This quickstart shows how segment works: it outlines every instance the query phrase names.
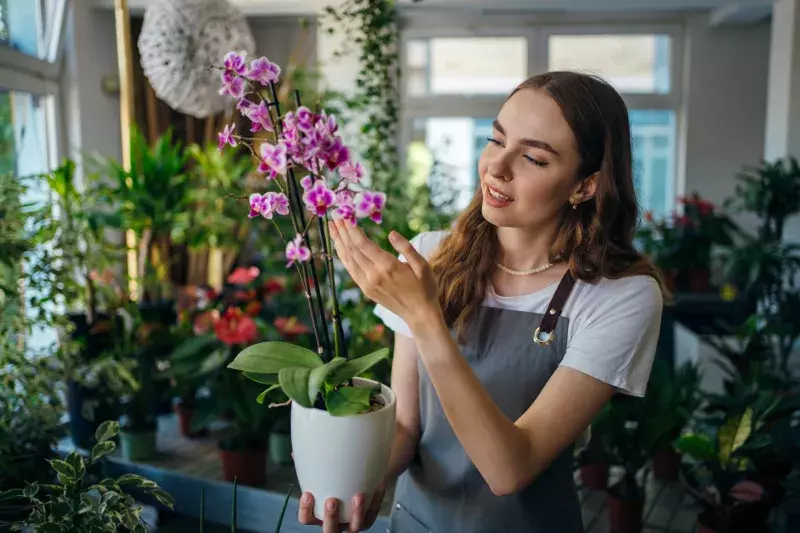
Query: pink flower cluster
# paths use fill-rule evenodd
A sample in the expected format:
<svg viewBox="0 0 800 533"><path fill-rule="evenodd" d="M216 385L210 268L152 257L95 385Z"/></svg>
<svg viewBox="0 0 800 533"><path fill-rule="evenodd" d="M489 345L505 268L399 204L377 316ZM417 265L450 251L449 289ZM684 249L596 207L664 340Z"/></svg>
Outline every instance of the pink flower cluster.
<svg viewBox="0 0 800 533"><path fill-rule="evenodd" d="M250 132L266 131L275 133L275 142L263 142L257 149L240 136L234 133L235 124L228 125L218 134L219 150L228 145L235 147L241 144L248 146L259 159L258 172L264 174L268 182L288 173L292 167L304 169L310 174L301 180L303 191L302 199L306 209L317 217L330 216L356 224L357 219L368 218L376 223L381 223L386 200L386 194L363 190L364 166L352 160L350 151L338 133L339 127L335 117L324 112L315 113L303 105L281 117L272 118L271 112L274 103L266 100L255 103L247 96L257 94L257 86L247 92L249 85L267 85L277 82L281 69L264 57L253 60L248 69L244 54L229 52L224 59L221 94L231 96L237 100L236 108L251 121ZM290 215L290 201L284 193L267 192L249 196L249 218L260 216L271 220L275 214ZM298 235L286 245L287 265L311 260L312 253L304 243L304 235ZM322 175L325 170L338 173L339 179L333 183Z"/></svg>
<svg viewBox="0 0 800 533"><path fill-rule="evenodd" d="M289 201L285 194L269 191L262 195L257 193L251 194L249 198L250 207L249 218L254 218L259 215L267 219L272 219L275 213L286 216L290 211Z"/></svg>

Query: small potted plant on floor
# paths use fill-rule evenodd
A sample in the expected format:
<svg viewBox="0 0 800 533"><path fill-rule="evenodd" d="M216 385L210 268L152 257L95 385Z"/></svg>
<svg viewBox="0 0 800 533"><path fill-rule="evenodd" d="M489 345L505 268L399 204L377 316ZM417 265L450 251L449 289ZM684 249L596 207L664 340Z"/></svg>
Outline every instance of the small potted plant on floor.
<svg viewBox="0 0 800 533"><path fill-rule="evenodd" d="M300 106L293 110L282 115L275 87L281 69L266 58L257 58L248 65L244 57L231 51L224 59L222 70L222 92L236 98L238 110L250 121L250 132L269 132L271 139L238 133L232 123L219 134L220 146L245 147L258 161L258 171L264 174L264 192L250 195L248 216L273 221L278 217L289 217L293 233L281 236L285 243L287 266L297 269L306 297L317 351L284 342L269 342L253 345L241 351L228 367L241 372L248 378L267 387L258 397L262 398L278 388L291 400L291 428L295 467L302 490L315 495L315 515L322 518L325 499L333 497L341 500L340 522L350 521L352 495L362 492L369 499L383 476L391 450L395 420L395 395L385 384L357 377L387 357L388 348L360 357L348 357L335 281L334 262L326 223L332 216L353 223L365 217L380 223L386 195L366 190L361 183L364 171L341 140L335 117ZM330 293L330 314L326 310L329 301L323 298L323 280ZM347 447L323 446L323 442L349 442ZM327 276L318 275L324 267Z"/></svg>
<svg viewBox="0 0 800 533"><path fill-rule="evenodd" d="M700 378L696 365L686 362L675 371L671 371L667 363L662 359L655 359L647 391L648 400L654 404L654 412L659 412L659 418L663 426L662 439L657 444L652 459L652 468L654 477L664 481L678 481L681 461L680 455L674 448L673 443L699 407L701 402L699 387Z"/></svg>
<svg viewBox="0 0 800 533"><path fill-rule="evenodd" d="M647 462L667 433L671 428L665 425L660 418L663 414L655 398L651 398L648 390L648 395L643 399L626 396L618 396L612 399L609 406L607 438L605 440L606 452L611 459L611 465L621 468L622 475L608 490L608 502L610 529L616 533L639 533L642 528L646 481L648 475Z"/></svg>
<svg viewBox="0 0 800 533"><path fill-rule="evenodd" d="M106 477L100 481L92 480L91 470L100 465L100 460L116 448L113 440L119 429L116 422L104 422L98 428L96 435L97 443L92 449L88 460L75 450L63 459L53 459L49 461L58 484L28 483L24 489L17 488L0 494L0 501L21 498L28 501L33 508L30 516L12 527L16 531L45 531L57 533L81 533L85 532L114 533L123 529L137 533L145 533L147 529L141 517L142 507L129 492L151 496L168 509L172 509L174 505L172 497L154 482L134 474L125 474L116 479Z"/></svg>
<svg viewBox="0 0 800 533"><path fill-rule="evenodd" d="M270 460L277 465L287 465L292 463L292 451L290 425L290 418L279 412L276 417L270 428L269 437L269 445L268 447Z"/></svg>

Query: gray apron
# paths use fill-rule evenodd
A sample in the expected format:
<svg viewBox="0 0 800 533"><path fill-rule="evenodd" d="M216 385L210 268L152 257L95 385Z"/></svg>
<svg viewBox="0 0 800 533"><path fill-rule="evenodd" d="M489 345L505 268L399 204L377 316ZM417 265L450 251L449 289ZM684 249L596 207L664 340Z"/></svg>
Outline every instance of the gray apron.
<svg viewBox="0 0 800 533"><path fill-rule="evenodd" d="M569 447L526 488L507 496L495 496L469 458L448 422L424 364L419 362L421 436L415 460L398 481L389 532L394 533L496 533L503 532L546 533L584 533L581 510L573 476L573 446ZM529 408L560 363L566 351L568 319L558 317L575 281L568 272L557 289L545 315L483 306L473 319L459 345L464 356L484 387L504 414L512 421L517 419ZM541 342L533 342L537 333Z"/></svg>

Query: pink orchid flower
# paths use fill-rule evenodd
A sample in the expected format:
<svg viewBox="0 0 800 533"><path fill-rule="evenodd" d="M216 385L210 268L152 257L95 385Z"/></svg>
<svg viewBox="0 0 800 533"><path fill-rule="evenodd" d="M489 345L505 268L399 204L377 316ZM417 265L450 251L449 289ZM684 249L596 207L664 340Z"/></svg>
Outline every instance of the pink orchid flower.
<svg viewBox="0 0 800 533"><path fill-rule="evenodd" d="M265 142L261 145L260 150L261 161L258 167L258 171L268 173L268 179L273 179L279 174L283 174L286 172L287 160L287 149L285 144L281 143L274 145Z"/></svg>
<svg viewBox="0 0 800 533"><path fill-rule="evenodd" d="M287 244L286 252L287 264L287 268L293 266L295 262L308 262L311 258L311 250L303 244L303 237L298 234L292 241Z"/></svg>
<svg viewBox="0 0 800 533"><path fill-rule="evenodd" d="M252 61L250 68L246 75L247 78L265 85L278 81L281 70L279 66L271 62L265 57L261 57Z"/></svg>
<svg viewBox="0 0 800 533"><path fill-rule="evenodd" d="M323 180L318 180L303 194L303 200L308 210L320 217L324 216L330 207L334 204L335 196L333 192L327 186Z"/></svg>
<svg viewBox="0 0 800 533"><path fill-rule="evenodd" d="M357 194L354 201L355 205L356 217L361 218L369 217L374 222L380 224L382 221L382 211L386 203L386 194L379 192L364 191Z"/></svg>
<svg viewBox="0 0 800 533"><path fill-rule="evenodd" d="M222 132L218 133L218 150L220 150L227 144L235 148L238 144L238 141L233 133L236 125L235 124L231 124L225 126Z"/></svg>
<svg viewBox="0 0 800 533"><path fill-rule="evenodd" d="M270 131L274 131L274 127L272 123L268 107L265 101L261 101L258 105L252 104L243 111L243 114L249 118L252 122L250 131L254 133L261 130Z"/></svg>

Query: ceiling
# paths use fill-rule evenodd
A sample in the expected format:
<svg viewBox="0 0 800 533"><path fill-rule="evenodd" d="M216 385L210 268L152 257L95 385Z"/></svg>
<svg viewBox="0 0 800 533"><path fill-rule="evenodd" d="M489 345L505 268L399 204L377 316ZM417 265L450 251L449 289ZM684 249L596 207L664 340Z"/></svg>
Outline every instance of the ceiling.
<svg viewBox="0 0 800 533"><path fill-rule="evenodd" d="M772 0L396 0L403 11L416 12L454 10L500 13L505 12L521 12L532 13L543 12L578 13L655 13L708 12L714 24L747 23L762 20L770 15ZM310 15L318 13L325 6L337 3L341 0L229 0L246 14L252 16L281 15ZM132 13L141 13L153 0L127 0ZM113 8L114 0L91 0L98 7Z"/></svg>

